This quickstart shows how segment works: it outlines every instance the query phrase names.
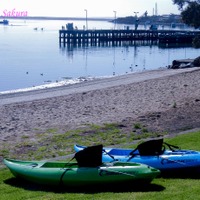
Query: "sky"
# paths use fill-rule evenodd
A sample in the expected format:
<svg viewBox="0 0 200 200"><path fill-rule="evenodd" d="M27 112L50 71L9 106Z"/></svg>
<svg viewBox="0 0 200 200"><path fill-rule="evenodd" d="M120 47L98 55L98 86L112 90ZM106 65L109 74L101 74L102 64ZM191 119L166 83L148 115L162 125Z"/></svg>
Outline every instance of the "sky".
<svg viewBox="0 0 200 200"><path fill-rule="evenodd" d="M14 15L17 12L26 12L28 16L42 16L65 17L85 17L87 12L88 17L114 17L116 12L116 17L122 17L131 16L135 15L134 12L138 12L138 16L142 16L146 10L149 16L153 14L153 9L155 12L155 6L157 2L157 11L158 15L167 14L181 14L178 10L177 5L173 5L172 0L0 0L0 16L4 16L8 14L8 12L12 12L14 9Z"/></svg>

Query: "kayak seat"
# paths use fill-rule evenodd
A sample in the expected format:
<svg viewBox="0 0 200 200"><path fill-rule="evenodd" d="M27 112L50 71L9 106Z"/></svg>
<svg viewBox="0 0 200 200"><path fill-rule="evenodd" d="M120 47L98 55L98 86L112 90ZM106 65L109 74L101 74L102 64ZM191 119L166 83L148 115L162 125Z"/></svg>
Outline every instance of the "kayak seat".
<svg viewBox="0 0 200 200"><path fill-rule="evenodd" d="M101 165L102 165L102 155L103 145L95 145L97 146L93 146L87 147L84 149L76 153L75 156L74 156L77 161L79 167L97 167Z"/></svg>
<svg viewBox="0 0 200 200"><path fill-rule="evenodd" d="M142 143L138 145L136 149L135 148L132 152L131 151L129 155L130 155L134 156L136 151L138 150L140 155L143 156L150 156L159 155L163 154L165 150L165 146L163 146L163 139L153 139L155 140L150 140Z"/></svg>

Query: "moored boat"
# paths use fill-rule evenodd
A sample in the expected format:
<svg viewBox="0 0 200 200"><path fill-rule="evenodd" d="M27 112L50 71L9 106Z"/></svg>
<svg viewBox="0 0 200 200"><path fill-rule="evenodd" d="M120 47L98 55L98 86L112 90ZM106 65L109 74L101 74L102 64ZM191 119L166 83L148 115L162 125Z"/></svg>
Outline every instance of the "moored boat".
<svg viewBox="0 0 200 200"><path fill-rule="evenodd" d="M139 144L136 149L130 149L108 148L103 148L102 157L103 162L121 161L122 162L133 162L145 164L158 169L163 173L177 173L177 172L187 175L181 172L187 172L193 173L200 172L200 152L192 150L181 150L179 147L164 143L163 139L156 140L152 140ZM74 145L75 151L80 151L86 147L79 145Z"/></svg>
<svg viewBox="0 0 200 200"><path fill-rule="evenodd" d="M88 153L86 147L86 155L84 150L75 155L77 162L57 162L35 161L21 161L9 159L4 159L4 163L17 178L22 178L29 181L40 184L50 185L65 186L82 186L100 184L115 184L131 182L135 183L143 182L147 183L151 182L154 178L160 174L160 171L158 170L143 164L122 162L102 163L102 162L97 155L95 150L92 147L93 155L96 157L92 157Z"/></svg>
<svg viewBox="0 0 200 200"><path fill-rule="evenodd" d="M0 20L0 24L7 25L9 25L9 21L5 19L1 21Z"/></svg>

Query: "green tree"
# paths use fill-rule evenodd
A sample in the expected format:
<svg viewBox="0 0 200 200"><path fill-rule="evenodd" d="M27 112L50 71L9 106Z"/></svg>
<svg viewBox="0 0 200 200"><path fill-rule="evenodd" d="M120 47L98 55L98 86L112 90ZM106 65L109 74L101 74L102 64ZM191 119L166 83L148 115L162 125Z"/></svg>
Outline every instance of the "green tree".
<svg viewBox="0 0 200 200"><path fill-rule="evenodd" d="M183 22L190 26L192 26L196 28L199 28L200 26L200 0L173 0L173 3L178 5L179 9L181 10L181 14Z"/></svg>

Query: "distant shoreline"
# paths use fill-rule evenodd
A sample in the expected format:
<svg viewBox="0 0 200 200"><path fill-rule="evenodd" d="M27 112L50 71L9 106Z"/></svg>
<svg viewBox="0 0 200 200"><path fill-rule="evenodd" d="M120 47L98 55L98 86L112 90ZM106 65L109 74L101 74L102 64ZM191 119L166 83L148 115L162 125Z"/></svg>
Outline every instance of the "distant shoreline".
<svg viewBox="0 0 200 200"><path fill-rule="evenodd" d="M8 19L12 19L31 20L85 20L85 17L53 17L45 16L47 17L39 16L25 16L27 17L21 16L23 17L6 17L6 19L10 20ZM113 19L114 18L104 17L89 17L88 20L95 21L112 21ZM0 19L4 19L5 18L4 16L0 16Z"/></svg>

